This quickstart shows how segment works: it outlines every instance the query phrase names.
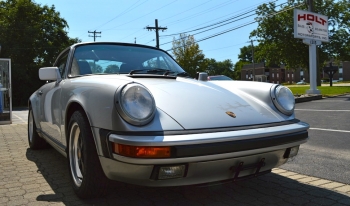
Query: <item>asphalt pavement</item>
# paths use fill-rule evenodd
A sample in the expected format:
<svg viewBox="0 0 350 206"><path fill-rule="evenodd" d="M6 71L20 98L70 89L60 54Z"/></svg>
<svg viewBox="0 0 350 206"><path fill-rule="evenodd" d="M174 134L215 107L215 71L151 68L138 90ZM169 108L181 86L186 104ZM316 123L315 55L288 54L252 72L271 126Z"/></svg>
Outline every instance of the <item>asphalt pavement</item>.
<svg viewBox="0 0 350 206"><path fill-rule="evenodd" d="M350 116L350 94L341 96L308 102L300 103L296 105L295 113L297 118L310 124L309 134L310 138L306 144L301 145L297 158L285 165L281 166L281 168L300 173L330 180L341 182L346 184L350 184L350 126L349 122Z"/></svg>
<svg viewBox="0 0 350 206"><path fill-rule="evenodd" d="M27 132L27 110L13 111L13 123L9 125L0 125L0 199L0 205L123 205L127 206L136 205L262 205L350 205L350 185L345 183L302 172L294 172L290 169L276 168L269 174L254 179L207 187L184 186L180 187L152 188L120 183L116 183L110 195L104 198L84 201L76 197L70 185L67 160L52 148L36 151L28 149ZM296 110L299 113L307 115L304 110ZM285 165L295 164L294 159ZM302 104L308 104L300 102L300 109L303 109ZM339 130L348 129L339 126ZM303 146L300 153L295 160L302 154ZM316 101L333 101L328 99ZM311 123L312 128L315 123ZM315 131L311 128L310 132Z"/></svg>

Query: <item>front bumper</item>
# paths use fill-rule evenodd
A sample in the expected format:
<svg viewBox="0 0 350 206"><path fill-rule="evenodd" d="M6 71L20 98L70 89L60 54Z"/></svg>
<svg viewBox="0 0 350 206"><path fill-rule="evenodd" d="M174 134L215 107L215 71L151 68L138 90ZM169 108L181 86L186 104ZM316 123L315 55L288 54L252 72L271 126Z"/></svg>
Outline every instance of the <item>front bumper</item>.
<svg viewBox="0 0 350 206"><path fill-rule="evenodd" d="M286 149L298 146L307 141L308 135L307 130L310 126L303 122L298 122L289 124L277 126L256 128L247 130L242 130L181 135L149 135L145 136L139 135L121 135L110 132L106 135L107 141L100 145L108 145L102 150L108 150L108 152L104 151L100 158L101 165L107 177L113 180L140 185L151 186L173 186L199 184L226 180L234 178L238 174L231 169L243 164L246 165L256 165L259 161L264 160L264 166L258 169L261 172L268 171L283 164L289 159L285 157ZM169 158L159 159L146 159L126 157L111 153L111 142L137 146L171 146L177 149L173 156ZM186 173L184 177L175 179L157 180L154 176L155 168L164 165L178 165L180 164L186 165ZM246 170L240 171L237 177L243 177L256 173L256 168ZM100 136L101 139L105 138Z"/></svg>

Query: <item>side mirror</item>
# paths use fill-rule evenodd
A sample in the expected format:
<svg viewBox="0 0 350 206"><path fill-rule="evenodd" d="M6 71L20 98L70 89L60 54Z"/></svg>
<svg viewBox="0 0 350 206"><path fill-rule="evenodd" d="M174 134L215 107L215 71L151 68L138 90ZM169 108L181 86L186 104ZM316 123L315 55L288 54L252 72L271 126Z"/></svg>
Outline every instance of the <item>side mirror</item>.
<svg viewBox="0 0 350 206"><path fill-rule="evenodd" d="M58 67L43 67L45 68L40 68L39 71L39 78L42 80L50 80L59 81L57 82L61 81L61 77Z"/></svg>
<svg viewBox="0 0 350 206"><path fill-rule="evenodd" d="M197 80L200 81L207 81L208 79L208 74L205 72L197 72L196 77Z"/></svg>

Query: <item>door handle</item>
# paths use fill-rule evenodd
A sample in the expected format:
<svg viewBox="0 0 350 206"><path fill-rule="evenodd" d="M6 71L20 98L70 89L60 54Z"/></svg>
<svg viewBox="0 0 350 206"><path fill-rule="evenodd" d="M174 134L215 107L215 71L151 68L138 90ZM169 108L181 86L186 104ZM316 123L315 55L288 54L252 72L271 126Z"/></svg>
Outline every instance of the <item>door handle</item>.
<svg viewBox="0 0 350 206"><path fill-rule="evenodd" d="M42 91L38 91L38 94L41 95L44 93Z"/></svg>

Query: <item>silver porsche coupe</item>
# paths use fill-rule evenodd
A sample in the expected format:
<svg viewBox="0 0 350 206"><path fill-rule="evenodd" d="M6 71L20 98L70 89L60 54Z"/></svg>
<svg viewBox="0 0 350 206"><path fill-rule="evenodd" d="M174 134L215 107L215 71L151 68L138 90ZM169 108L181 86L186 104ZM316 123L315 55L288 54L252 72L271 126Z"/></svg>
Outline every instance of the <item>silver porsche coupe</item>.
<svg viewBox="0 0 350 206"><path fill-rule="evenodd" d="M208 81L208 75L203 72L191 78L166 51L152 47L135 44L100 42L98 43L81 43L70 46L59 55L53 67L39 68L39 78L47 82L29 97L28 129L28 138L30 149L43 149L49 144L67 158L68 165L74 191L81 198L90 198L104 195L110 191L111 180L133 184L160 187L167 186L198 185L236 181L265 174L297 155L300 145L308 140L308 124L296 119L294 112L295 103L294 96L288 88L281 85L268 83L239 81Z"/></svg>

